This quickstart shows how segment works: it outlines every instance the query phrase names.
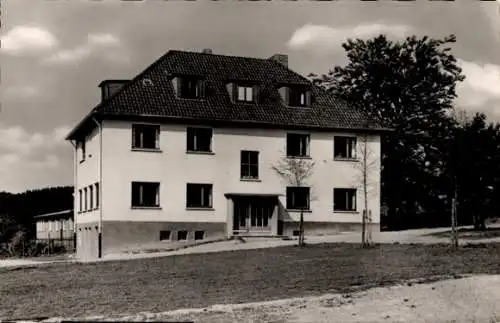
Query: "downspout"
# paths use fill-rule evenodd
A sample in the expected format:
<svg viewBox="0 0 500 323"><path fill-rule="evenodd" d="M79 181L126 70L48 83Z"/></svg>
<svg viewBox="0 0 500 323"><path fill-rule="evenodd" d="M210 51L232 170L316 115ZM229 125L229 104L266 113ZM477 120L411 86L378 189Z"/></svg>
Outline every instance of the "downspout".
<svg viewBox="0 0 500 323"><path fill-rule="evenodd" d="M70 142L74 149L74 157L73 178L74 191L73 194L73 227L74 249L76 254L77 242L77 232L76 221L78 212L77 209L77 204L78 206L77 199L79 198L77 195L78 190L77 177L77 169L78 165L77 156L77 144L71 140L70 141Z"/></svg>
<svg viewBox="0 0 500 323"><path fill-rule="evenodd" d="M98 127L99 131L99 187L99 194L98 192L99 200L99 221L98 244L98 258L102 258L102 223L103 225L102 216L102 211L103 203L102 194L103 190L102 183L102 124L98 122L95 118L96 117L92 117L92 119Z"/></svg>

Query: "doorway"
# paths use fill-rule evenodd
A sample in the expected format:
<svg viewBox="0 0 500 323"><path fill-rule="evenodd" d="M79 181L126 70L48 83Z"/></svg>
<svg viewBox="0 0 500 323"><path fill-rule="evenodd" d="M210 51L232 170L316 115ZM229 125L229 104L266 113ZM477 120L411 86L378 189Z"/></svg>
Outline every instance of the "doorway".
<svg viewBox="0 0 500 323"><path fill-rule="evenodd" d="M238 197L233 199L234 204L233 221L233 230L234 234L267 234L271 233L271 221L275 207L277 203L276 198L266 197L255 197Z"/></svg>

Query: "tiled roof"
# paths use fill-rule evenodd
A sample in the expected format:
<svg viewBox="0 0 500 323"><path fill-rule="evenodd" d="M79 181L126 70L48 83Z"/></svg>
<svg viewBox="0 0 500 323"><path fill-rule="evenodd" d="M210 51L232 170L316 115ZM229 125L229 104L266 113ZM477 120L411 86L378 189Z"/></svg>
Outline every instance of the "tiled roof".
<svg viewBox="0 0 500 323"><path fill-rule="evenodd" d="M178 119L195 119L201 121L213 121L242 122L282 126L287 126L341 129L364 129L368 123L370 128L381 128L380 126L368 120L362 112L329 94L314 87L313 104L306 108L289 107L284 104L279 94L277 84L290 84L311 85L310 80L292 71L274 60L220 55L172 50L168 52L128 83L117 93L94 108L94 113L109 118L123 116L151 116ZM173 75L200 75L206 80L205 99L184 99L176 97L173 85L170 80ZM232 101L225 85L231 80L254 81L260 84L258 103L238 103Z"/></svg>

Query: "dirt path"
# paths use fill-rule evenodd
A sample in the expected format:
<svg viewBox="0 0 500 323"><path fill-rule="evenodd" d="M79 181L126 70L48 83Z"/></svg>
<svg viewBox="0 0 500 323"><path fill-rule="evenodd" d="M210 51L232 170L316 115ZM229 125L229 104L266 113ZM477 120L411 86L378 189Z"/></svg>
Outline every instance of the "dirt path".
<svg viewBox="0 0 500 323"><path fill-rule="evenodd" d="M203 309L192 309L180 310L162 313L143 313L123 317L93 317L101 320L118 319L126 321L145 320L149 321L190 320L209 323L222 322L288 322L292 323L305 322L422 322L483 322L487 323L500 322L500 275L488 275L441 281L428 284L420 284L416 283L380 288L375 288L362 292L344 295L332 294L316 297L299 298L267 302L230 305L218 305Z"/></svg>

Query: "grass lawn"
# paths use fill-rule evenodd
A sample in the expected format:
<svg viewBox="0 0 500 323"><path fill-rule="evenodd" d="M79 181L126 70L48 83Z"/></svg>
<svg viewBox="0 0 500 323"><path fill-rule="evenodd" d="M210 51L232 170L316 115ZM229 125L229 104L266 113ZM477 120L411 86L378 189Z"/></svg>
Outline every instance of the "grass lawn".
<svg viewBox="0 0 500 323"><path fill-rule="evenodd" d="M496 227L497 228L487 228L484 230L480 230L480 231L468 228L462 228L458 230L459 238L465 238L471 240L496 238L500 237L500 228ZM446 232L441 232L429 234L436 237L447 238L451 237L451 231L444 231Z"/></svg>
<svg viewBox="0 0 500 323"><path fill-rule="evenodd" d="M490 244L450 251L446 245L381 245L371 249L362 249L356 244L319 244L300 248L293 246L265 249L178 256L87 264L62 264L44 265L34 268L0 269L0 319L11 319L41 316L55 316L76 317L96 315L110 315L143 312L160 312L180 308L202 307L224 303L241 303L357 290L377 286L394 284L405 280L440 275L455 275L475 273L500 274L500 244Z"/></svg>

